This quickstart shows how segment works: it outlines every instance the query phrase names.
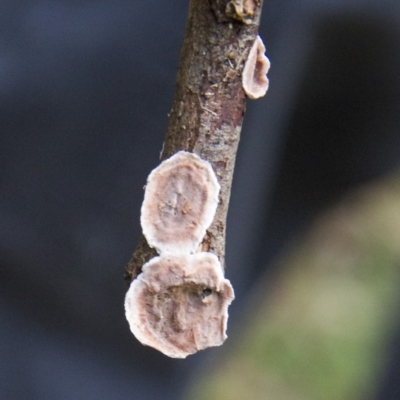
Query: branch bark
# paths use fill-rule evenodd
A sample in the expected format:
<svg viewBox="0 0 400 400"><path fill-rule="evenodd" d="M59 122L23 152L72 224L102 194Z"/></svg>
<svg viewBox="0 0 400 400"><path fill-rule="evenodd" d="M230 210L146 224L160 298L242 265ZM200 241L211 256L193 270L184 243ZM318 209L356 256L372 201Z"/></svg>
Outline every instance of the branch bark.
<svg viewBox="0 0 400 400"><path fill-rule="evenodd" d="M214 253L224 267L226 221L235 161L245 109L245 95L242 85L241 74L250 49L257 35L263 0L190 0L188 19L177 78L177 84L161 159L168 158L180 150L184 150L195 153L212 165L221 186L219 203L215 217L202 243L202 250ZM125 278L129 284L140 273L142 265L157 254L147 243L143 235L126 268Z"/></svg>

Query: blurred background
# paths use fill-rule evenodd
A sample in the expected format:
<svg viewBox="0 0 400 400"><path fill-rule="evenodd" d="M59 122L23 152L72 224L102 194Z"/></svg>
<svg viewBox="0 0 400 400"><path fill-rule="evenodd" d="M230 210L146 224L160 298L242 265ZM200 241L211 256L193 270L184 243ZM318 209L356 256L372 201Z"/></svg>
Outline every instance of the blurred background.
<svg viewBox="0 0 400 400"><path fill-rule="evenodd" d="M399 317L400 249L400 6L399 0L265 0L260 32L271 60L270 90L262 101L249 101L237 161L228 222L226 275L235 288L236 299L230 307L229 338L221 348L210 349L183 360L170 359L150 348L140 345L130 332L124 314L124 268L140 237L139 213L147 175L158 163L172 98L189 1L133 0L3 0L0 5L0 400L202 399L315 400L400 399L400 321Z"/></svg>

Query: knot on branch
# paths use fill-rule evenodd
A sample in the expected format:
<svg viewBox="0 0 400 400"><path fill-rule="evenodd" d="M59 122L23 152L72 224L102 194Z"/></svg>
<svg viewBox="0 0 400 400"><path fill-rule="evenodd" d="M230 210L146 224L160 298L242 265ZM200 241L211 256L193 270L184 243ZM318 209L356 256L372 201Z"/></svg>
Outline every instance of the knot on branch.
<svg viewBox="0 0 400 400"><path fill-rule="evenodd" d="M254 22L257 10L260 6L260 0L210 0L213 11L219 23L220 22L227 22L238 21L244 24L248 25Z"/></svg>

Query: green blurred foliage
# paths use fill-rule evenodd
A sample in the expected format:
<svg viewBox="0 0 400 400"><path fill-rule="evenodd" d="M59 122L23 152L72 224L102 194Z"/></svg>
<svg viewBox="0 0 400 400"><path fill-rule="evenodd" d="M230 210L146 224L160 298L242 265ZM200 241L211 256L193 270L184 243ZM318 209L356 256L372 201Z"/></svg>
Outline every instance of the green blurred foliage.
<svg viewBox="0 0 400 400"><path fill-rule="evenodd" d="M249 307L251 317L242 334L234 339L234 351L222 357L217 367L200 378L185 398L197 400L353 400L373 398L382 375L392 336L399 323L397 312L399 304L400 260L400 180L394 178L358 191L316 221L310 232L285 255L281 258L277 275L266 277L256 290Z"/></svg>

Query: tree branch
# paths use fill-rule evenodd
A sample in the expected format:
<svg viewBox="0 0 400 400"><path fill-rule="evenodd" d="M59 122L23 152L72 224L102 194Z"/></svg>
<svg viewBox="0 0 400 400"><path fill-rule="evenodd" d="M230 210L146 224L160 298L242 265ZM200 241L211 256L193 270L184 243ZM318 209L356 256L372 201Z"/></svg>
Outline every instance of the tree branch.
<svg viewBox="0 0 400 400"><path fill-rule="evenodd" d="M224 266L226 221L235 160L245 109L245 95L242 85L242 71L250 49L257 35L263 0L190 0L188 19L177 78L177 85L162 154L162 159L168 158L180 150L184 150L195 153L212 165L221 186L219 203L215 217L202 243L202 251L208 251L215 254ZM143 235L138 246L127 265L125 277L129 284L140 273L143 264L158 254L147 243Z"/></svg>

